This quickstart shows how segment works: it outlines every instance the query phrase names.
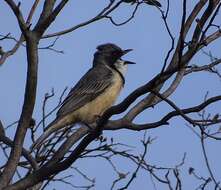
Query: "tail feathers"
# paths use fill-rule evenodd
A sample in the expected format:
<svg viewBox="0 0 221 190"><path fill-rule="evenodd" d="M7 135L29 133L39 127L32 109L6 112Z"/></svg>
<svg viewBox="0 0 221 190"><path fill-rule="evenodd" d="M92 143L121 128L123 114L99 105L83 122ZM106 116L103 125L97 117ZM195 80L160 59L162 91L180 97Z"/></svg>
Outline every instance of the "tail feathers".
<svg viewBox="0 0 221 190"><path fill-rule="evenodd" d="M32 150L40 148L44 141L49 135L50 137L51 132L48 130L49 131L45 131L36 141L36 142L33 143L30 149Z"/></svg>
<svg viewBox="0 0 221 190"><path fill-rule="evenodd" d="M41 147L45 140L46 139L54 132L62 128L63 127L65 126L60 125L60 122L56 120L53 121L53 122L49 124L44 132L32 145L30 149L31 151L35 149L37 149Z"/></svg>

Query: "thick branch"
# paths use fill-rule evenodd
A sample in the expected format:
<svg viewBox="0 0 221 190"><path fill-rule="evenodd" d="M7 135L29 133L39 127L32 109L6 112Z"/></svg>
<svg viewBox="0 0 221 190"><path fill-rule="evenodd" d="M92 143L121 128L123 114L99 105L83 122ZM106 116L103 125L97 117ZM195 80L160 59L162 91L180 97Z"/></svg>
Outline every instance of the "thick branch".
<svg viewBox="0 0 221 190"><path fill-rule="evenodd" d="M9 158L3 171L3 173L0 179L0 189L8 185L13 176L20 158L22 150L24 139L31 120L35 102L36 94L37 81L38 59L37 47L38 41L36 37L33 33L29 33L27 38L26 41L27 45L26 47L27 55L27 59L28 65L26 82L25 95L22 111L19 121L17 129L14 140L14 146L11 151L10 154Z"/></svg>
<svg viewBox="0 0 221 190"><path fill-rule="evenodd" d="M25 40L23 35L21 33L21 35L19 39L20 40L16 40L16 43L13 48L10 48L12 49L8 51L3 53L1 56L0 61L0 65L1 65L5 62L7 58L15 53L22 44L24 40ZM35 1L32 6L30 10L26 21L26 25L29 26L31 22L31 20L33 16L38 4L40 0L35 0Z"/></svg>
<svg viewBox="0 0 221 190"><path fill-rule="evenodd" d="M31 21L35 11L38 5L40 0L35 0L31 8L28 16L26 22L28 25L31 24Z"/></svg>
<svg viewBox="0 0 221 190"><path fill-rule="evenodd" d="M22 154L30 164L34 170L38 169L38 165L36 161L35 160L31 155L26 149L22 148ZM14 145L13 141L12 141L7 137L5 135L1 135L0 133L0 141L1 141L5 144L11 147L14 147Z"/></svg>
<svg viewBox="0 0 221 190"><path fill-rule="evenodd" d="M183 28L180 35L173 57L167 69L170 69L175 67L179 64L181 70L179 74L177 75L179 79L180 80L176 80L176 85L169 89L165 91L165 95L169 96L176 88L181 81L181 80L184 75L184 73L181 68L186 66L199 49L196 49L200 46L199 45L196 40L199 40L200 35L202 30L199 26L203 27L215 8L217 4L217 2L214 4L211 0L207 8L204 12L196 27L193 35L192 44L187 52L186 52L182 57L180 52L182 51L184 47L182 44L185 40L185 38L194 20L199 13L202 9L205 4L206 4L207 0L201 0L194 8L190 15L185 23L186 24L182 24ZM149 94L148 96L138 103L126 114L125 119L130 118L134 119L137 115L147 108L153 105L157 102L157 103L161 100L158 98L153 94ZM158 86L156 86L155 91L159 92L162 87L163 87L163 83L162 83ZM215 34L216 38L221 34ZM199 28L201 29L199 32Z"/></svg>
<svg viewBox="0 0 221 190"><path fill-rule="evenodd" d="M34 31L36 31L40 37L41 36L42 36L45 31L55 19L60 12L64 7L69 0L62 0L53 11L52 10L54 3L54 1L50 0L48 0L45 4L42 14L45 18L42 18L45 20L40 19L36 26L35 25ZM52 11L51 13L48 12Z"/></svg>
<svg viewBox="0 0 221 190"><path fill-rule="evenodd" d="M201 104L198 105L190 108L182 109L170 112L160 120L156 122L144 124L136 124L126 121L123 120L114 122L109 122L104 129L109 130L128 129L138 131L148 129L156 128L163 125L168 125L168 121L174 117L182 115L179 113L187 114L201 111L202 110L211 104L221 100L221 96L218 96L210 98Z"/></svg>
<svg viewBox="0 0 221 190"><path fill-rule="evenodd" d="M21 30L24 35L26 34L26 31L28 28L24 19L21 12L20 13L19 5L21 4L16 5L13 0L5 0L5 1L10 7L14 13L17 19Z"/></svg>
<svg viewBox="0 0 221 190"><path fill-rule="evenodd" d="M43 9L39 18L38 23L37 21L36 27L40 27L38 26L40 25L49 17L53 10L55 2L55 0L45 0L44 4Z"/></svg>

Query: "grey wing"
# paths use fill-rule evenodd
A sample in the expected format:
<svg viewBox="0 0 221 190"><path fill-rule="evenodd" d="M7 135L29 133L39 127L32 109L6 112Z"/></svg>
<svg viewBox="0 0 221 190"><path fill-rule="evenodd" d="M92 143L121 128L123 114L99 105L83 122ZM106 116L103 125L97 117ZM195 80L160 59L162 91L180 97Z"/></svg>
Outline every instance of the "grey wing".
<svg viewBox="0 0 221 190"><path fill-rule="evenodd" d="M96 69L94 68L90 69L80 80L71 90L68 95L63 102L61 108L59 109L57 113L57 117L63 116L67 114L76 110L89 102L93 100L103 92L104 92L107 87L111 85L112 81L112 78L113 74L111 70L107 68L101 67L96 67Z"/></svg>

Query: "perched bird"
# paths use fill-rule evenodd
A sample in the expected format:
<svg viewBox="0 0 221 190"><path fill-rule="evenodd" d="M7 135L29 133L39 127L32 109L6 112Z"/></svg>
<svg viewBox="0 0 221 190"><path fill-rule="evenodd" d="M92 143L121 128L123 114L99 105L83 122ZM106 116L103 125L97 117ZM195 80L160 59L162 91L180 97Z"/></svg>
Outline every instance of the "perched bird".
<svg viewBox="0 0 221 190"><path fill-rule="evenodd" d="M134 62L126 61L120 58L124 55L132 50L132 49L123 50L116 45L111 43L106 43L108 44L99 45L94 55L93 66L79 81L71 90L68 95L63 102L62 105L58 111L56 119L50 123L44 132L36 141L33 145L31 149L38 148L41 146L45 139L49 136L54 132L64 127L72 125L76 123L81 123L89 125L95 122L98 116L101 116L108 108L112 106L119 94L125 82L124 76L127 69L127 64L134 64Z"/></svg>

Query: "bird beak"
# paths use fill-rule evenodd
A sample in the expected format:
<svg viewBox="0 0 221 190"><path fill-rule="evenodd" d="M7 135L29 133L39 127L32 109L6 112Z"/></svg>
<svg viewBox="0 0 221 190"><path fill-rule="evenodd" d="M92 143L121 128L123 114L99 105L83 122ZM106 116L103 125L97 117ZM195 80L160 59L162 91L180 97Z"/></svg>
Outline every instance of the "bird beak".
<svg viewBox="0 0 221 190"><path fill-rule="evenodd" d="M123 50L123 55L124 55L128 53L134 49L125 49L127 50ZM137 64L135 62L127 61L125 61L124 64Z"/></svg>
<svg viewBox="0 0 221 190"><path fill-rule="evenodd" d="M127 61L125 61L124 64L137 64L135 62Z"/></svg>
<svg viewBox="0 0 221 190"><path fill-rule="evenodd" d="M125 49L127 50L123 50L123 55L127 54L128 53L134 49Z"/></svg>

